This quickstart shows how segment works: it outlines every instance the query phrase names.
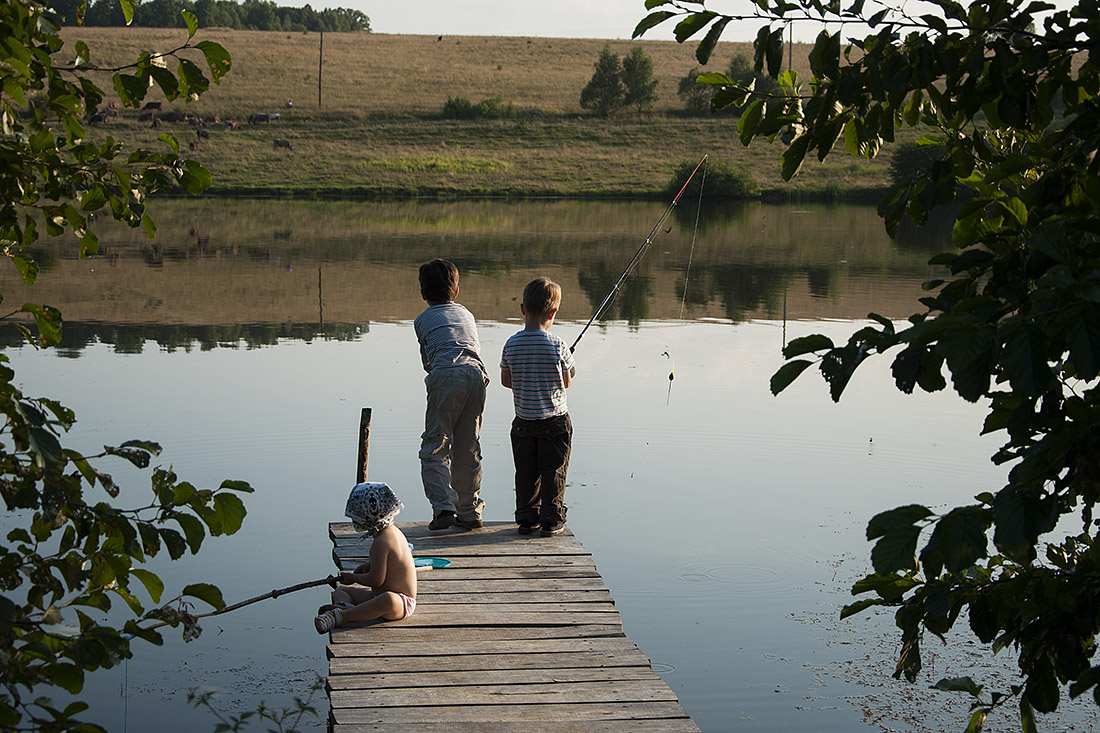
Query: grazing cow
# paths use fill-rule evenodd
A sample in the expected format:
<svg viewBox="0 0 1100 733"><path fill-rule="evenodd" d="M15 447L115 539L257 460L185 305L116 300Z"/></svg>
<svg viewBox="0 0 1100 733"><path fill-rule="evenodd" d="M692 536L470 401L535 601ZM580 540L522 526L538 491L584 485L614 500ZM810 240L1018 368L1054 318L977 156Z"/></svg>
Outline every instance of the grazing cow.
<svg viewBox="0 0 1100 733"><path fill-rule="evenodd" d="M189 148L191 152L197 151L201 148L199 141L191 141L189 144Z"/></svg>
<svg viewBox="0 0 1100 733"><path fill-rule="evenodd" d="M276 122L280 120L281 116L279 113L252 113L249 117L249 124Z"/></svg>
<svg viewBox="0 0 1100 733"><path fill-rule="evenodd" d="M290 141L277 138L273 138L273 149L285 148L292 151L292 146Z"/></svg>
<svg viewBox="0 0 1100 733"><path fill-rule="evenodd" d="M143 106L142 110L159 110L163 107L161 102L148 102Z"/></svg>
<svg viewBox="0 0 1100 733"><path fill-rule="evenodd" d="M197 127L196 132L197 138L202 139L209 139L210 135L208 131L201 127Z"/></svg>
<svg viewBox="0 0 1100 733"><path fill-rule="evenodd" d="M154 116L152 120L152 122L150 126L152 129L156 129L160 127L160 119Z"/></svg>
<svg viewBox="0 0 1100 733"><path fill-rule="evenodd" d="M229 119L224 122L225 128L227 130L235 130L240 128L239 122L235 120Z"/></svg>
<svg viewBox="0 0 1100 733"><path fill-rule="evenodd" d="M138 122L144 122L152 120L155 116L153 112L144 112L139 115Z"/></svg>

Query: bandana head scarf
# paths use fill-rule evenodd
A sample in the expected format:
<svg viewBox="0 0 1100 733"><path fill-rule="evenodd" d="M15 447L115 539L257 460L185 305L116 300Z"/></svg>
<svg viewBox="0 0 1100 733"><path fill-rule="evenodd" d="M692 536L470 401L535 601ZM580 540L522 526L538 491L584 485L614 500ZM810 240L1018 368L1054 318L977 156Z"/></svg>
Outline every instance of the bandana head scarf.
<svg viewBox="0 0 1100 733"><path fill-rule="evenodd" d="M352 490L346 505L345 516L351 519L356 531L368 533L372 537L394 522L395 518L404 505L385 483L368 483L357 484Z"/></svg>

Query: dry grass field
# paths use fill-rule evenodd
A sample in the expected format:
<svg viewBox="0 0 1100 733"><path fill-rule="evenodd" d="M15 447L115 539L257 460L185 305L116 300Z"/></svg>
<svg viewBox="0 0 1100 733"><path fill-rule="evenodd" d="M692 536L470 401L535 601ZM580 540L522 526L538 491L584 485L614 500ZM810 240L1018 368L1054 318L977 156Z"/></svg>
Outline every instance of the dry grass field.
<svg viewBox="0 0 1100 733"><path fill-rule="evenodd" d="M733 117L690 118L679 115L678 81L697 65L693 45L664 41L610 41L612 51L623 56L639 43L653 59L659 100L646 114L629 113L607 120L584 115L579 104L580 91L591 77L604 40L500 37L447 37L358 33L324 34L318 99L318 71L323 39L316 33L238 31L218 28L200 30L196 40L213 40L225 46L234 59L231 73L197 101L180 109L210 119L241 121L239 131L208 122L209 139L198 140L193 128L170 124L153 131L132 109L104 128L124 126L145 145L158 145L156 135L166 130L199 147L189 154L211 168L218 191L286 195L392 195L655 196L667 186L678 164L704 155L745 166L768 195L827 197L882 188L886 181L886 161L863 161L841 152L822 165L810 160L794 184L785 184L778 175L780 147L756 141L747 149L738 143ZM143 50L164 52L187 40L183 30L116 28L69 28L62 33L68 45L80 38L90 44L95 65L108 68L128 62ZM441 108L453 96L477 102L494 97L523 111L517 120L464 121L440 119ZM753 54L750 44L722 43L706 70L724 70L735 53ZM794 67L804 76L808 75L807 44L794 48ZM278 123L249 125L245 120L254 112L279 112ZM275 137L291 142L291 149L273 147Z"/></svg>

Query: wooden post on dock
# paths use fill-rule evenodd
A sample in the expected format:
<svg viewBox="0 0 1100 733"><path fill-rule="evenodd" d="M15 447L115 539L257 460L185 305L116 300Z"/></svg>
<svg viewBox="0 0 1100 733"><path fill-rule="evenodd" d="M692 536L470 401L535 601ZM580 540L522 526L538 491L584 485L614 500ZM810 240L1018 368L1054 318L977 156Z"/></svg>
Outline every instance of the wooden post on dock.
<svg viewBox="0 0 1100 733"><path fill-rule="evenodd" d="M357 484L365 482L367 475L371 413L371 408L365 406L361 412L361 416L359 432L359 441L357 467Z"/></svg>

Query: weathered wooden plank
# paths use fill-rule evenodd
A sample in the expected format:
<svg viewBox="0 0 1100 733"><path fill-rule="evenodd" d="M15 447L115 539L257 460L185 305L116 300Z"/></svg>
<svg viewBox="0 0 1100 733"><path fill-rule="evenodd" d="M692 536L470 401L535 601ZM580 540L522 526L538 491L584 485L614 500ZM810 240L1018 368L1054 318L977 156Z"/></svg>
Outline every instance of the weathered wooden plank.
<svg viewBox="0 0 1100 733"><path fill-rule="evenodd" d="M465 654L556 653L594 651L607 653L640 651L631 639L625 637L598 638L525 639L521 640L494 641L490 648L482 641L451 641L445 644L422 641L405 641L399 642L379 641L368 643L346 643L330 647L331 657L355 657L422 656Z"/></svg>
<svg viewBox="0 0 1100 733"><path fill-rule="evenodd" d="M591 563L591 554L582 546L575 548L564 546L550 546L538 551L519 543L499 545L491 549L480 547L458 546L415 546L414 557L444 557L456 561L462 558L490 558L500 562L563 562L570 558L585 559ZM369 543L339 546L333 548L334 555L339 558L365 558L369 556Z"/></svg>
<svg viewBox="0 0 1100 733"><path fill-rule="evenodd" d="M609 667L554 669L438 671L404 673L331 675L326 682L329 690L432 687L445 686L459 687L467 685L506 684L520 685L542 683L547 684L563 682L631 680L647 679L652 680L660 679L649 666Z"/></svg>
<svg viewBox="0 0 1100 733"><path fill-rule="evenodd" d="M598 613L608 614L617 612L614 604L609 602L546 603L531 603L525 602L513 603L497 598L496 594L487 593L477 597L470 597L464 603L432 604L426 603L418 605L414 615L431 614L457 614L461 617L469 614L484 613L516 615L534 610L541 614L583 613L581 614Z"/></svg>
<svg viewBox="0 0 1100 733"><path fill-rule="evenodd" d="M468 567L550 566L558 565L567 566L595 565L591 555L586 553L533 554L522 552L478 553L458 553L448 551L442 547L440 552L416 550L414 557L434 557L441 556L452 561L452 567L457 565ZM369 548L358 545L333 548L333 555L341 561L356 560L361 562L369 556Z"/></svg>
<svg viewBox="0 0 1100 733"><path fill-rule="evenodd" d="M661 719L683 719L687 715L679 704L671 702L642 702L638 703L594 703L559 706L547 706L544 712L527 705L496 705L490 710L467 706L447 706L360 708L348 708L333 710L331 716L336 724L355 723L386 723L392 726L403 726L407 723L476 722L487 719L496 722L522 721L529 722L543 714L544 731L547 727L557 730L558 721L580 721L603 720L631 721ZM632 724L621 729L632 730Z"/></svg>
<svg viewBox="0 0 1100 733"><path fill-rule="evenodd" d="M478 597L485 596L489 598L486 602L526 604L541 608L541 604L568 603L604 603L613 604L613 600L609 591L590 590L580 591L544 591L533 593L529 591L497 592L491 588L486 588L484 592L477 594ZM458 604L470 602L471 598L470 594L428 591L418 588L418 604Z"/></svg>
<svg viewBox="0 0 1100 733"><path fill-rule="evenodd" d="M622 627L617 618L616 623L603 625L587 624L570 626L460 627L413 627L391 624L346 629L344 633L334 635L329 645L329 650L344 643L356 643L414 641L449 643L453 641L484 641L534 639L624 637Z"/></svg>
<svg viewBox="0 0 1100 733"><path fill-rule="evenodd" d="M555 719L552 726L553 733L622 733L628 731L639 733L683 733L698 732L699 728L688 717L679 719L632 720L625 724L621 721L601 721L597 720L563 721ZM403 722L401 727L402 733L466 733L470 732L485 733L546 733L548 725L546 720L536 722L524 721L492 722L476 721L470 722L450 721L443 723L417 723ZM349 724L338 726L342 733L367 733L373 731L392 731L392 725L378 723L374 724Z"/></svg>
<svg viewBox="0 0 1100 733"><path fill-rule="evenodd" d="M535 597L547 592L568 591L591 592L597 591L610 593L601 577L554 578L544 579L493 579L491 583L486 583L483 579L465 580L454 578L442 572L432 572L418 574L418 594L479 594L483 592L523 592Z"/></svg>
<svg viewBox="0 0 1100 733"><path fill-rule="evenodd" d="M542 579L565 578L596 578L600 576L593 566L571 567L530 567L466 568L459 566L452 566L447 568L423 572L419 577L427 578L430 574L436 577L445 575L447 579L462 580L483 579L487 580L504 579ZM341 570L354 570L358 562L354 561L340 564Z"/></svg>
<svg viewBox="0 0 1100 733"><path fill-rule="evenodd" d="M588 667L649 666L650 660L639 651L634 653L611 654L600 652L529 654L496 654L433 656L429 657L351 658L335 657L330 660L330 674L352 674L430 671L455 671L485 669L538 669Z"/></svg>
<svg viewBox="0 0 1100 733"><path fill-rule="evenodd" d="M406 706L420 704L436 706L449 705L493 706L499 704L539 704L552 703L562 706L582 703L659 702L676 701L676 696L664 682L658 680L631 680L519 685L506 684L494 685L477 685L469 687L395 688L347 690L335 690L330 693L331 709ZM486 717L492 717L491 710Z"/></svg>
<svg viewBox="0 0 1100 733"><path fill-rule="evenodd" d="M534 611L512 614L481 611L460 615L438 615L418 612L396 623L406 627L441 626L454 627L477 626L529 626L591 624L613 624L619 621L618 613L543 613ZM378 623L354 624L335 629L331 633L333 637L358 629L367 629L383 625Z"/></svg>

